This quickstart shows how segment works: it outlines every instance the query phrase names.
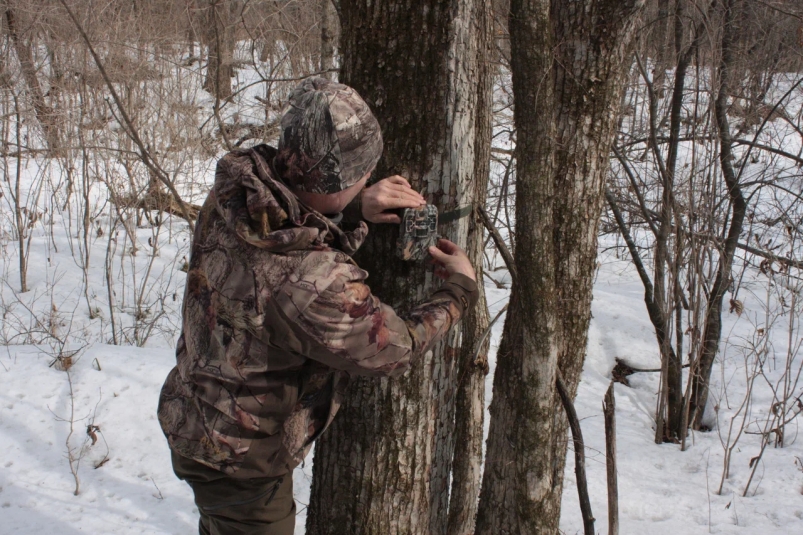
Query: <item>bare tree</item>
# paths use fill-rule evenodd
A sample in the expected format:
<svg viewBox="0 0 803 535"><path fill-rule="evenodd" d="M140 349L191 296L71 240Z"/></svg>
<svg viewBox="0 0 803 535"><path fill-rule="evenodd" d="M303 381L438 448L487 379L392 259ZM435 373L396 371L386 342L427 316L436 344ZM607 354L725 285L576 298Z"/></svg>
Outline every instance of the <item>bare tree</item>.
<svg viewBox="0 0 803 535"><path fill-rule="evenodd" d="M482 1L456 0L444 3L388 1L377 4L360 1L341 3L342 81L356 88L372 107L382 126L386 149L376 175L402 174L444 212L459 210L469 216L476 191L477 154L486 154L476 146L489 143L488 123L477 109L479 96L478 80L483 83L482 94L489 89L479 61L487 47L478 41L490 38L488 32L478 32L477 26L482 24ZM389 380L352 379L345 402L333 424L317 444L307 530L311 535L377 533L445 534L447 529L450 474L454 449L454 395L458 379L459 333L455 332L447 340L421 359L404 378ZM436 284L428 267L396 261L394 251L398 228L374 227L356 260L371 273L371 289L392 306L404 309L433 290ZM469 218L461 217L440 226L441 233L464 247L467 242ZM486 94L479 103L487 107L489 100Z"/></svg>
<svg viewBox="0 0 803 535"><path fill-rule="evenodd" d="M591 289L596 260L596 236L608 159L629 64L628 53L634 26L643 3L602 1L571 2L513 1L510 8L511 66L515 102L517 181L516 192L515 263L519 283L513 286L509 311L498 353L487 455L477 523L477 533L557 533L561 500L567 424L555 387L555 377L560 367L570 398L574 398L583 364L590 313Z"/></svg>

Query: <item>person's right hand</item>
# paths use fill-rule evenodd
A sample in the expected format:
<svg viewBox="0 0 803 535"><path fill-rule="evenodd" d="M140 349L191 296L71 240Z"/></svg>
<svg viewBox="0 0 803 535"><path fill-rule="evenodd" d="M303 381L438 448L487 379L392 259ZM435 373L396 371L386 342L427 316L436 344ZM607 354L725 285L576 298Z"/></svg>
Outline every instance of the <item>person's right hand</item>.
<svg viewBox="0 0 803 535"><path fill-rule="evenodd" d="M371 186L364 189L362 193L362 214L365 220L374 223L383 223L400 224L401 220L398 214L391 211L406 208L416 208L427 203L425 198L413 189L405 178L398 175L395 175L384 179Z"/></svg>
<svg viewBox="0 0 803 535"><path fill-rule="evenodd" d="M440 239L436 247L429 247L429 252L436 266L435 274L441 278L445 279L452 274L459 273L464 275L470 278L476 282L476 274L472 265L464 250L452 242L446 239Z"/></svg>

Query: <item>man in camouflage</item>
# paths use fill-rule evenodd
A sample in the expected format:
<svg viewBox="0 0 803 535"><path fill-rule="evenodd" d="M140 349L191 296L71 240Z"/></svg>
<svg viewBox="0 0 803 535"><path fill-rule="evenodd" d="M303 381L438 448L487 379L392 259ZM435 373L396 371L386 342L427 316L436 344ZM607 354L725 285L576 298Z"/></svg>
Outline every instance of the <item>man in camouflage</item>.
<svg viewBox="0 0 803 535"><path fill-rule="evenodd" d="M365 281L368 275L350 259L368 233L363 220L350 233L339 228L342 213L350 210L375 223L399 223L393 209L420 206L425 201L402 177L394 176L363 189L380 156L383 144L378 123L363 100L350 87L311 77L294 90L283 115L278 150L265 145L229 153L218 162L215 183L198 216L185 291L182 332L177 348L177 364L167 377L160 395L158 417L170 445L175 473L191 485L200 514L200 534L293 534L296 507L292 495L292 472L336 414L350 375L385 376L402 374L458 321L478 297L474 272L464 252L446 239L430 250L438 275L447 280L431 297L401 317L372 294Z"/></svg>

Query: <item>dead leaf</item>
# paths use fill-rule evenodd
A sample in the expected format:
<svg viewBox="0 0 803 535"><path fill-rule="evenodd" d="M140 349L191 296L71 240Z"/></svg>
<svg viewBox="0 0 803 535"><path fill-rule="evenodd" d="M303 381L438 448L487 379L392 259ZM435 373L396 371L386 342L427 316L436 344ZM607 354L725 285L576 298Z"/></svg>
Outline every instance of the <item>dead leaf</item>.
<svg viewBox="0 0 803 535"><path fill-rule="evenodd" d="M90 437L92 441L91 445L93 446L98 442L97 432L101 430L98 426L91 424L87 426L86 434Z"/></svg>

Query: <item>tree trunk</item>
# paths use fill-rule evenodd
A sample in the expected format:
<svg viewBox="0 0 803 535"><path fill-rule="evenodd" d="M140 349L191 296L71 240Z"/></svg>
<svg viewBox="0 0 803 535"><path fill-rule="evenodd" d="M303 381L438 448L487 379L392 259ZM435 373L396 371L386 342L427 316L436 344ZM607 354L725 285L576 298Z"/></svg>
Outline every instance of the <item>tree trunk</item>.
<svg viewBox="0 0 803 535"><path fill-rule="evenodd" d="M701 428L709 391L710 376L720 341L722 324L721 319L723 299L726 291L732 283L731 276L734 254L742 229L747 210L747 203L742 193L739 181L740 177L732 166L732 141L727 114L734 57L734 25L736 0L722 0L724 18L721 36L721 58L719 68L720 87L714 107L720 142L720 162L732 208L727 237L719 258L716 278L711 291L706 312L698 373L693 377L690 404L690 413L694 430Z"/></svg>
<svg viewBox="0 0 803 535"><path fill-rule="evenodd" d="M224 0L211 0L206 10L206 24L202 33L208 47L208 55L207 70L203 85L204 89L213 95L219 100L224 100L232 95L231 79L233 75L233 28L231 14L233 7Z"/></svg>
<svg viewBox="0 0 803 535"><path fill-rule="evenodd" d="M42 128L47 147L53 155L59 155L59 132L55 116L51 107L47 105L38 80L30 45L22 40L17 27L15 13L10 2L4 0L0 5L5 12L6 23L14 50L20 64L20 68L33 106L36 117Z"/></svg>
<svg viewBox="0 0 803 535"><path fill-rule="evenodd" d="M662 99L665 91L666 75L667 68L671 62L671 33L668 31L670 27L670 0L658 0L657 13L654 22L652 49L651 51L655 53L653 57L655 64L654 87ZM678 5L681 3L676 0Z"/></svg>
<svg viewBox="0 0 803 535"><path fill-rule="evenodd" d="M552 451L549 447L553 424L551 409L557 365L557 348L554 337L556 321L552 227L554 172L553 144L555 133L555 114L553 94L552 39L549 0L511 0L509 24L511 49L511 70L515 102L514 117L517 132L516 155L516 207L528 207L517 211L515 221L516 246L514 259L517 281L513 286L501 343L498 351L490 415L491 419L476 528L476 534L507 534L542 533L543 520L554 513L547 499L552 483Z"/></svg>
<svg viewBox="0 0 803 535"><path fill-rule="evenodd" d="M488 372L489 320L484 289L482 267L484 251L484 225L476 211L470 220L466 250L473 265L477 267L477 277L481 294L477 306L468 314L463 323L462 347L458 358L455 413L454 448L447 535L470 535L474 533L481 479L483 432L485 405L485 380ZM475 140L474 201L477 206L485 206L490 168L492 126L493 70L491 63L493 47L493 21L490 2L475 2L477 12L472 16L478 31L478 90L476 110Z"/></svg>
<svg viewBox="0 0 803 535"><path fill-rule="evenodd" d="M517 206L527 210L517 210L515 262L520 282L513 289L496 368L490 432L476 533L557 533L565 462L567 421L554 386L556 369L559 365L571 398L575 396L584 360L590 314L592 282L596 263L597 231L611 148L628 65L628 51L642 1L590 0L579 2L531 0L512 0L510 20L511 52L517 138Z"/></svg>
<svg viewBox="0 0 803 535"><path fill-rule="evenodd" d="M618 490L617 459L616 450L616 433L615 400L614 382L612 380L603 400L603 410L606 444L606 460L608 512L608 535L619 535Z"/></svg>
<svg viewBox="0 0 803 535"><path fill-rule="evenodd" d="M477 28L471 22L477 0L456 0L435 4L422 0L398 0L377 3L363 0L341 3L342 59L341 80L357 89L372 108L382 127L386 147L376 175L401 174L443 211L473 204L478 81L477 50ZM459 333L455 333L418 361L404 377L391 380L353 379L345 402L333 424L317 443L307 530L308 534L442 534L446 532L450 472L453 449L454 409ZM403 263L395 258L396 226L375 226L355 260L371 274L370 287L382 299L401 311L430 294L437 285L427 265ZM440 226L439 233L465 247L469 221L465 218Z"/></svg>
<svg viewBox="0 0 803 535"><path fill-rule="evenodd" d="M334 48L335 30L334 25L335 21L333 15L334 9L331 0L319 0L320 16L321 45L320 50L320 61L319 70L325 73L322 75L329 79L334 80L334 73L330 72L324 72L331 69L334 65Z"/></svg>
<svg viewBox="0 0 803 535"><path fill-rule="evenodd" d="M691 44L683 49L684 36L683 21L686 16L682 2L678 2L674 15L675 55L677 60L670 111L670 135L662 186L661 225L656 241L655 272L655 301L663 316L663 336L658 336L662 362L662 372L661 383L663 387L659 393L662 398L659 407L664 407L656 417L655 443L682 441L685 435L684 422L684 405L682 367L683 330L681 308L680 266L683 246L679 219L672 216L675 212L675 178L677 166L686 74L703 33L702 24L695 29ZM672 293L667 292L670 283L666 279L666 269L670 264L668 251L670 232L675 238L675 257L670 270ZM672 349L669 333L671 312L676 310L675 319L676 350ZM651 137L657 140L657 132Z"/></svg>
<svg viewBox="0 0 803 535"><path fill-rule="evenodd" d="M561 12L555 13L557 43L564 43L556 49L556 95L558 111L558 131L556 141L556 192L554 211L555 227L554 231L558 317L556 337L559 342L558 364L571 397L575 397L584 363L591 312L593 277L597 262L597 236L604 195L604 186L610 167L610 157L626 80L631 64L631 47L644 0L586 0L581 11L573 2L563 2ZM552 413L556 419L551 446L554 452L555 465L550 500L558 513L552 520L556 531L559 515L567 442L566 437L567 422L558 397L553 396Z"/></svg>

